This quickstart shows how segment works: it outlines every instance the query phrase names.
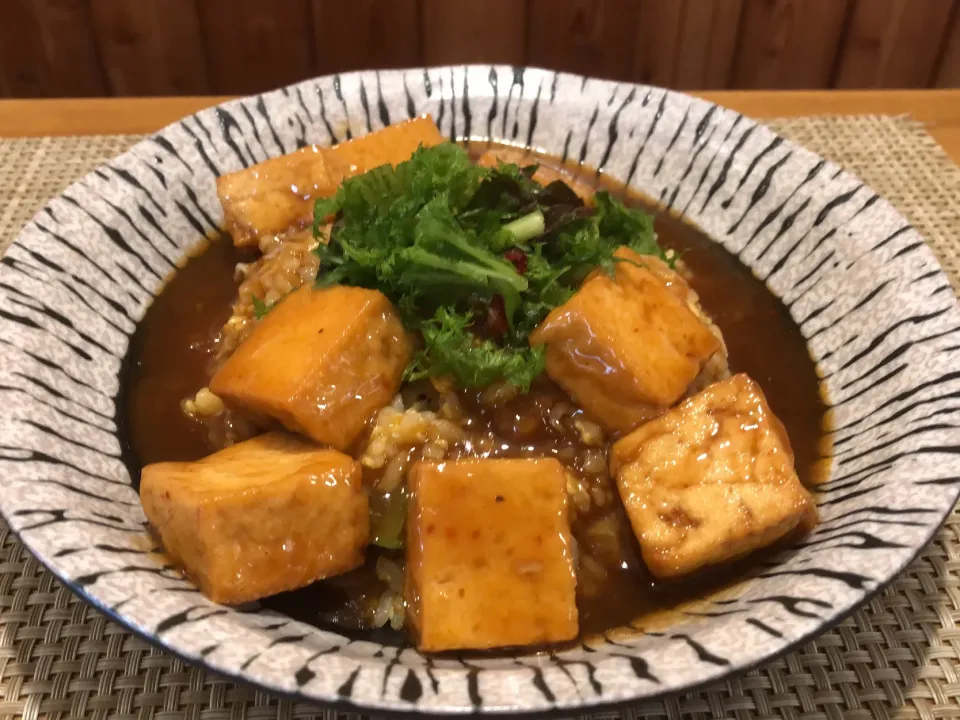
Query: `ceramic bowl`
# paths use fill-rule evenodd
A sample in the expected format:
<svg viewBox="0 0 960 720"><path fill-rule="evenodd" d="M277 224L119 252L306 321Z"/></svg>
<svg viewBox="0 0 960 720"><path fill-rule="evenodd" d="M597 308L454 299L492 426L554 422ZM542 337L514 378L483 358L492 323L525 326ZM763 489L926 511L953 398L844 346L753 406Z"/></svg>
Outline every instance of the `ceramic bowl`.
<svg viewBox="0 0 960 720"><path fill-rule="evenodd" d="M959 488L960 315L949 283L921 238L895 209L856 177L738 113L670 90L521 68L473 66L341 74L212 107L171 125L72 185L28 223L3 259L0 273L0 510L27 547L70 588L124 625L191 662L286 695L377 710L433 713L571 711L679 692L754 666L811 638L870 597L915 557L954 506ZM144 517L121 451L124 422L117 400L125 354L138 320L192 245L222 222L214 178L310 143L329 144L428 112L450 139L487 138L530 147L598 169L680 213L733 253L783 301L805 336L831 406L833 449L830 476L817 495L823 523L806 539L757 569L737 594L682 617L667 630L581 644L548 654L442 659L317 629L267 611L230 609L212 604L151 548Z"/></svg>

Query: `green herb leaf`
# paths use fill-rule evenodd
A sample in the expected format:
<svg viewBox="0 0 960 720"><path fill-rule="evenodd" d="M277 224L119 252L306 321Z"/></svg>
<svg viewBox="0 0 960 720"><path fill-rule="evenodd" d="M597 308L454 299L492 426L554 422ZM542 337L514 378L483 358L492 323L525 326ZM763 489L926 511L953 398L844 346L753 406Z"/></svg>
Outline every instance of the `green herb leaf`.
<svg viewBox="0 0 960 720"><path fill-rule="evenodd" d="M663 259L664 255L657 243L652 217L641 211L628 208L605 191L598 191L595 198L595 206L599 233L607 243L614 242L618 245L625 245L641 254L655 255Z"/></svg>
<svg viewBox="0 0 960 720"><path fill-rule="evenodd" d="M452 375L462 387L478 387L504 380L525 390L544 367L544 349L529 347L528 337L552 309L566 302L589 272L598 267L613 272L615 250L621 245L662 257L649 216L624 206L606 193L598 193L594 207L588 207L561 181L543 187L532 179L537 166L500 165L496 170L475 166L461 147L448 143L417 150L410 160L394 167L382 166L343 182L334 197L315 202L315 234L333 218L329 241L316 247L320 263L317 286L343 284L378 289L396 305L406 328L422 333L423 347L406 371L409 379ZM517 266L502 256L509 250Z"/></svg>
<svg viewBox="0 0 960 720"><path fill-rule="evenodd" d="M259 320L266 316L272 308L274 304L268 304L261 299L255 296L252 296L252 303L255 317Z"/></svg>
<svg viewBox="0 0 960 720"><path fill-rule="evenodd" d="M474 321L471 316L447 307L440 307L432 319L422 325L424 347L416 356L407 370L405 379L414 380L429 377L453 376L465 388L483 387L503 379L526 392L534 379L543 371L545 360L543 347L531 348L527 345L519 346L499 346L489 340L480 340L469 330Z"/></svg>

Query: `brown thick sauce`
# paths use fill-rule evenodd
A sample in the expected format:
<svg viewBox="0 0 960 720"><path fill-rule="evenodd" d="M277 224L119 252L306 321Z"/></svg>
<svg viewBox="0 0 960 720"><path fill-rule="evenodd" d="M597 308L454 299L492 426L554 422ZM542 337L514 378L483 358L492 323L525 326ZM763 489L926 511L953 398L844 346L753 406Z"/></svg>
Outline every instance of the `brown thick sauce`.
<svg viewBox="0 0 960 720"><path fill-rule="evenodd" d="M141 322L132 342L125 383L130 461L136 474L143 465L159 461L197 459L211 453L205 429L181 413L180 401L206 385L218 330L228 317L238 284L234 278L234 266L251 258L219 239L173 276ZM655 222L661 244L678 251L693 274L692 283L704 307L722 331L728 347L731 371L747 373L761 385L771 406L786 428L795 453L798 474L806 485L815 485L826 466L822 465L825 410L816 371L801 334L781 302L733 256L694 227L660 213ZM619 567L610 572L600 594L578 598L581 632L587 635L626 625L661 624L664 612L734 586L758 558L722 566L677 582L655 581L644 568L631 535L622 540ZM373 548L367 565L357 572L263 601L267 605L306 622L348 630L357 623L357 598L379 591L372 567L380 550ZM515 456L554 452L559 438L544 428L530 435L525 415L568 398L551 382L536 383L529 399L515 399L493 413L464 395L463 403L476 417L474 425L491 429L509 444L504 454ZM382 631L361 631L381 641L401 641L399 634ZM651 206L608 185L631 205ZM595 518L589 514L574 525L575 534ZM610 513L610 507L590 513Z"/></svg>

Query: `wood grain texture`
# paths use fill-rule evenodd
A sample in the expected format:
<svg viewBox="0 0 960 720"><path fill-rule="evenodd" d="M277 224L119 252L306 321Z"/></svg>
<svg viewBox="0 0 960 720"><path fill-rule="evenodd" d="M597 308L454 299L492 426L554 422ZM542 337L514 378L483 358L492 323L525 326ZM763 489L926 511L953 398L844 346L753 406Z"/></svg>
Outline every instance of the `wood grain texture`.
<svg viewBox="0 0 960 720"><path fill-rule="evenodd" d="M771 87L790 89L828 87L830 82L846 17L850 8L848 0L755 0L744 4L741 29L730 87L745 89Z"/></svg>
<svg viewBox="0 0 960 720"><path fill-rule="evenodd" d="M99 40L101 55L112 93L116 95L160 95L205 94L210 90L197 9L196 0L91 0L94 26Z"/></svg>
<svg viewBox="0 0 960 720"><path fill-rule="evenodd" d="M534 65L619 80L641 81L680 89L960 86L960 0L0 0L0 96L41 97L259 92L319 74L365 69L479 62Z"/></svg>
<svg viewBox="0 0 960 720"><path fill-rule="evenodd" d="M323 74L350 70L411 67L421 64L420 1L415 0L313 0L313 31L316 50L315 72Z"/></svg>
<svg viewBox="0 0 960 720"><path fill-rule="evenodd" d="M220 93L256 93L308 78L315 74L313 26L310 0L201 0L198 4L211 83L214 91Z"/></svg>
<svg viewBox="0 0 960 720"><path fill-rule="evenodd" d="M426 65L456 64L474 62L493 62L519 65L524 62L526 38L527 3L523 0L421 0L421 11L423 34L423 60Z"/></svg>
<svg viewBox="0 0 960 720"><path fill-rule="evenodd" d="M939 62L931 86L941 88L960 88L960 2L955 0L950 22L945 32L945 37Z"/></svg>
<svg viewBox="0 0 960 720"><path fill-rule="evenodd" d="M108 89L98 55L88 3L84 0L4 0L0 6L0 83L5 95L16 97L94 96L107 94Z"/></svg>
<svg viewBox="0 0 960 720"><path fill-rule="evenodd" d="M745 0L677 0L665 3L654 0L644 0L640 7L639 26L634 61L634 80L680 89L705 89L726 87L731 68L739 30L741 10Z"/></svg>
<svg viewBox="0 0 960 720"><path fill-rule="evenodd" d="M683 31L689 4L686 0L665 3L654 0L644 0L640 3L636 26L636 38L633 54L631 79L638 82L663 86L674 86L678 61L688 51L684 46ZM713 4L713 0L706 0L690 15L707 15Z"/></svg>
<svg viewBox="0 0 960 720"><path fill-rule="evenodd" d="M612 79L629 80L634 76L638 26L641 4L633 0L529 0L527 64Z"/></svg>
<svg viewBox="0 0 960 720"><path fill-rule="evenodd" d="M834 85L844 88L889 87L926 87L933 76L945 30L948 26L954 0L854 0L854 7L845 36L845 41L838 63Z"/></svg>

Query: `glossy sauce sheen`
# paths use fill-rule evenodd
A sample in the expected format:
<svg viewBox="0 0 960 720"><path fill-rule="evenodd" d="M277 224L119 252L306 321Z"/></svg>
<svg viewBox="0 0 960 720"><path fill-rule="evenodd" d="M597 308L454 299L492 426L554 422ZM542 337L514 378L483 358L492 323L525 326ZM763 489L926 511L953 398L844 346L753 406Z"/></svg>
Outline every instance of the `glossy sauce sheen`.
<svg viewBox="0 0 960 720"><path fill-rule="evenodd" d="M131 340L124 383L126 395L126 423L132 464L136 466L132 476L138 479L140 467L154 462L196 460L210 453L205 428L185 417L180 407L181 400L192 395L207 383L209 366L215 354L217 334L230 316L232 302L236 298L238 283L233 279L236 263L251 261L251 253L234 248L229 242L218 238L200 255L191 259L169 279L162 292L156 297Z"/></svg>
<svg viewBox="0 0 960 720"><path fill-rule="evenodd" d="M157 461L198 459L211 452L204 429L182 414L179 402L206 384L215 346L212 339L228 316L236 291L234 264L250 260L248 255L223 242L213 242L211 248L179 270L149 310L133 338L125 383L130 463L135 478L141 466ZM762 388L773 411L783 423L795 454L798 476L808 486L818 483L825 466L820 464L826 407L821 396L816 370L800 333L784 306L735 257L691 226L667 215L658 215L655 225L662 245L680 252L692 275L691 286L699 294L701 305L721 329L728 347L731 371L748 373ZM622 544L628 549L618 572L611 573L602 593L592 598L578 596L581 635L630 624L644 625L642 618L704 597L735 583L758 560L756 556L672 582L655 581L642 565L632 537ZM376 591L377 581L371 569L380 550L371 548L365 570L266 600L264 604L296 618L322 626L333 621L339 631L349 628L357 615L357 597ZM494 414L467 399L465 404L475 415L474 426L487 426L514 442L504 456L530 456L537 449L548 455L557 438L544 433L521 437L526 415L535 402L547 406L566 397L550 382L539 382L528 400L519 397ZM386 642L403 640L396 632L362 630L361 636ZM629 204L645 206L643 202L609 186Z"/></svg>

